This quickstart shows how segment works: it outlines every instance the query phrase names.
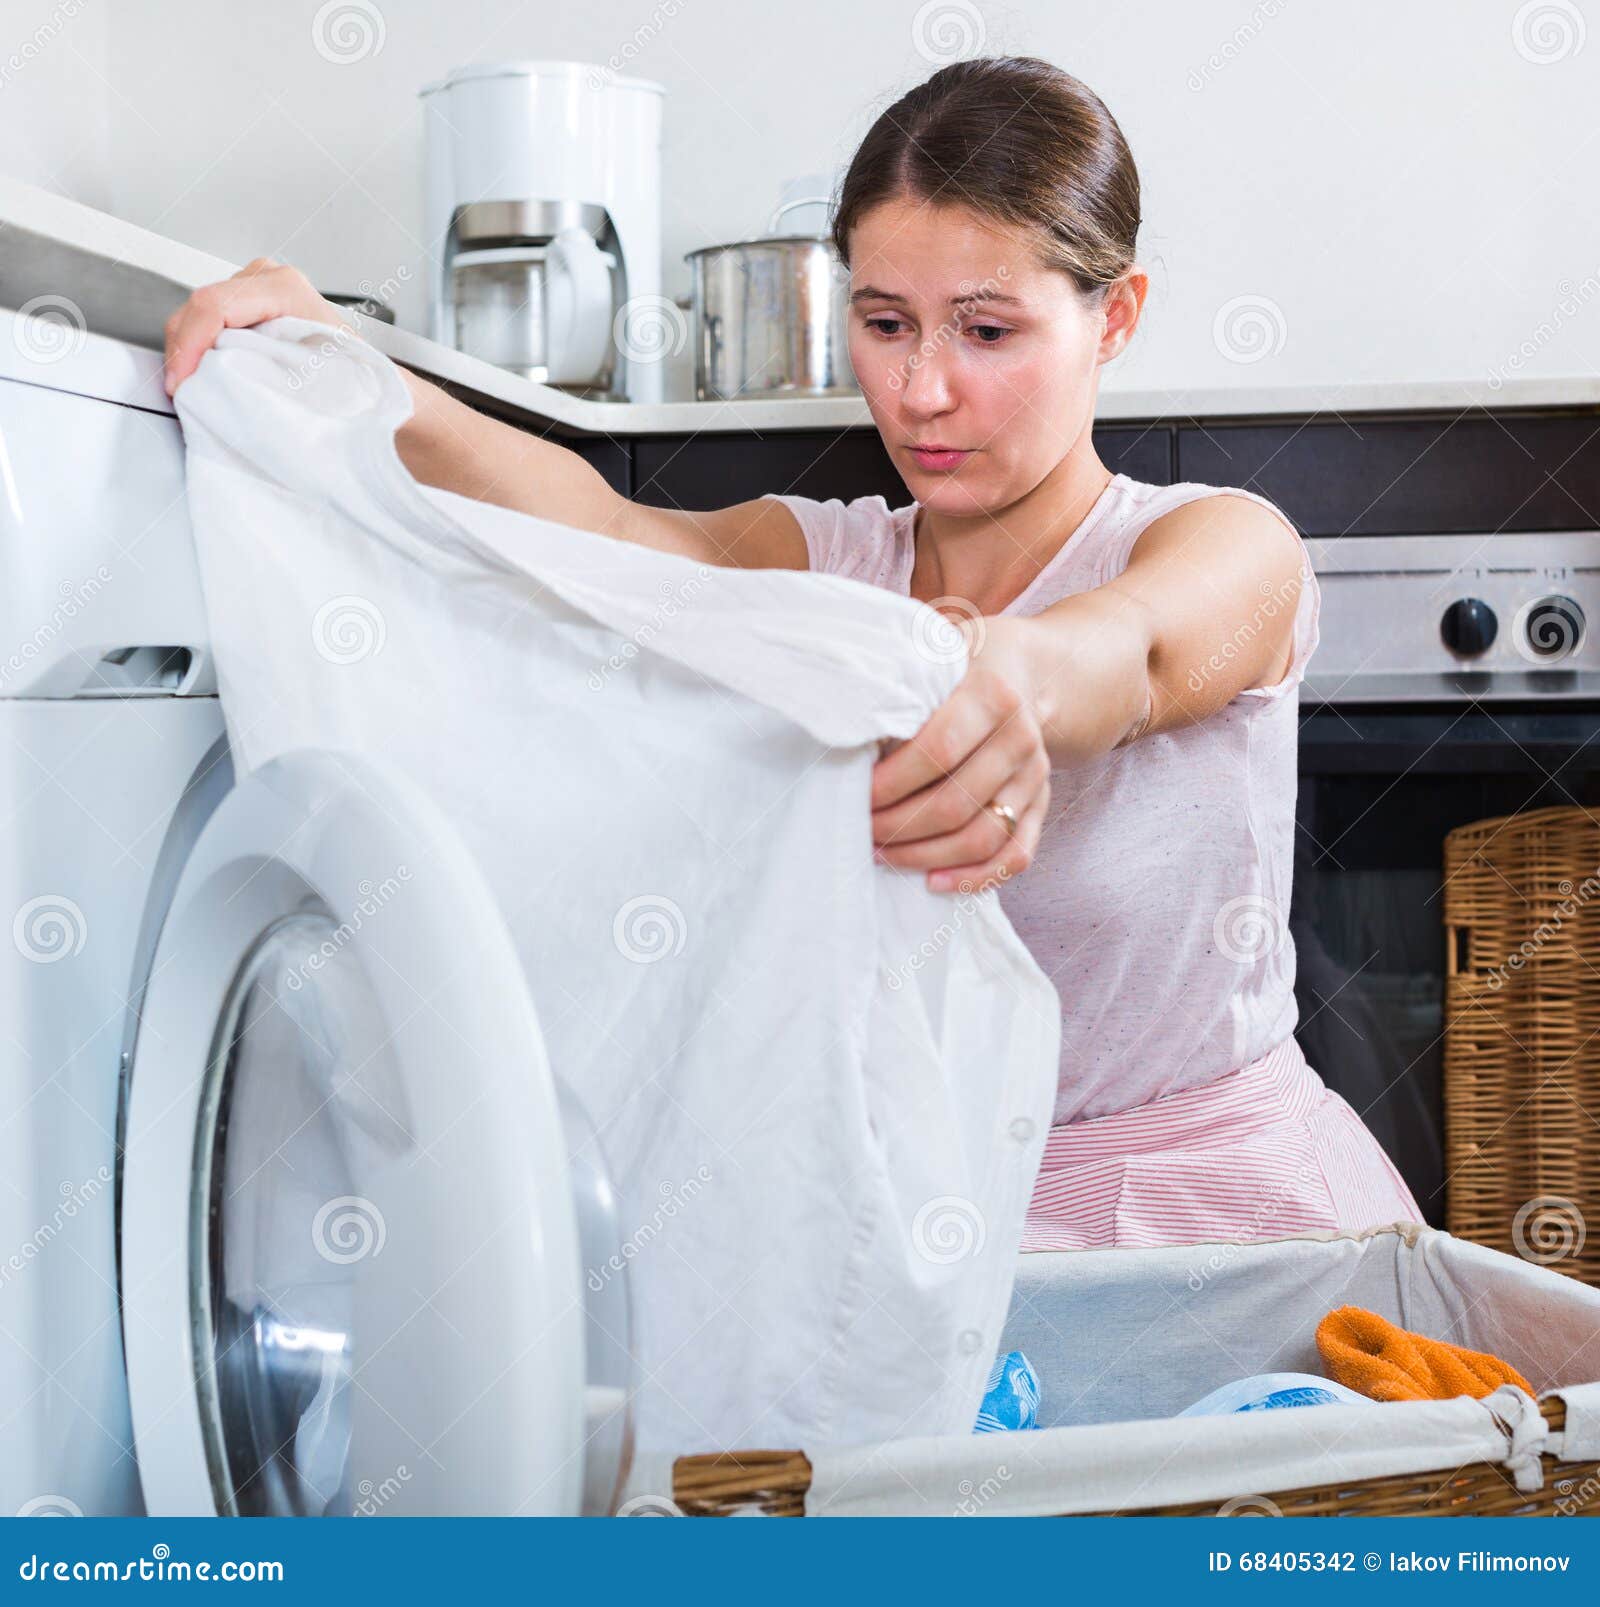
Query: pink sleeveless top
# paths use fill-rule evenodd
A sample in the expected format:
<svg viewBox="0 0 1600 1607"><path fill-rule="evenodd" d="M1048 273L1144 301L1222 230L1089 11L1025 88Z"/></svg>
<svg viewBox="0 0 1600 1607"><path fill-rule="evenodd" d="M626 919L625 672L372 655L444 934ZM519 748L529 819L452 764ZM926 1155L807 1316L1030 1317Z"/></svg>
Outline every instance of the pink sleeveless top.
<svg viewBox="0 0 1600 1607"><path fill-rule="evenodd" d="M1294 946L1288 930L1297 789L1298 689L1318 636L1319 591L1303 547L1292 664L1281 682L1245 691L1199 724L1147 736L1081 767L1053 773L1050 811L1033 863L998 894L1019 936L1057 988L1063 1010L1055 1124L1101 1117L1208 1084L1259 1059L1289 1039L1296 1022ZM1078 528L1005 614L1034 615L1062 598L1103 585L1124 569L1137 536L1157 517L1191 500L1214 495L1246 496L1284 517L1274 505L1250 491L1192 483L1158 486L1115 475ZM783 495L805 534L812 570L842 575L909 595L916 502L891 511L881 496L824 502ZM1263 622L1288 601L1265 594Z"/></svg>

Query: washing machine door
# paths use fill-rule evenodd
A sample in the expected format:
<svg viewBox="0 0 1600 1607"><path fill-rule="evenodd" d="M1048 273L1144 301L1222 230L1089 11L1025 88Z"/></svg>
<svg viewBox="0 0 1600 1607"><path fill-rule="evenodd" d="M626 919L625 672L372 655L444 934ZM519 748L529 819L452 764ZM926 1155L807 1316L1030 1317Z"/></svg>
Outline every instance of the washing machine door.
<svg viewBox="0 0 1600 1607"><path fill-rule="evenodd" d="M266 764L227 795L198 838L173 897L144 996L129 1099L123 1195L124 1330L135 1439L146 1503L154 1514L542 1514L580 1510L584 1432L584 1291L560 1110L534 1009L512 941L476 863L434 806L393 771L349 756L301 753Z"/></svg>

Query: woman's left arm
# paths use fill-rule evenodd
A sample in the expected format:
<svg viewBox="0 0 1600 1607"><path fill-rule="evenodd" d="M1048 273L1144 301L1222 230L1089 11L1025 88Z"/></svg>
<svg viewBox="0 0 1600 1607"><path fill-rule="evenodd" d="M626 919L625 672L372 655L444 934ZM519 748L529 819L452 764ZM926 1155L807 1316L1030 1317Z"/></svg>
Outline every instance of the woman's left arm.
<svg viewBox="0 0 1600 1607"><path fill-rule="evenodd" d="M917 734L878 762L873 772L872 809L877 857L890 866L927 871L934 890L971 889L1013 876L1030 864L1046 817L1051 768L1070 768L1150 734L1201 721L1243 691L1280 680L1291 662L1293 624L1302 580L1303 548L1279 517L1248 498L1221 495L1194 500L1153 521L1138 538L1123 573L1101 587L1071 596L1032 616L959 620L971 652L968 674ZM1014 831L990 803L1005 805L1018 817Z"/></svg>

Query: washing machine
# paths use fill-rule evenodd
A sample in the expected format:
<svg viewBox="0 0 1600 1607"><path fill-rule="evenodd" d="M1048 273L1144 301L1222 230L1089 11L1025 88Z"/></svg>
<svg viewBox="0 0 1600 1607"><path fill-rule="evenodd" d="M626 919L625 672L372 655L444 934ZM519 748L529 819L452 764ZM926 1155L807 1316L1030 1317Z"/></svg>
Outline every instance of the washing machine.
<svg viewBox="0 0 1600 1607"><path fill-rule="evenodd" d="M59 297L30 314L0 312L0 874L0 1408L0 1512L44 1514L554 1514L611 1511L628 1467L633 1382L626 1273L598 1278L585 1269L626 1265L599 1138L547 1057L529 988L491 888L431 800L383 765L332 752L300 751L234 778L184 499L184 447L155 352L89 333Z"/></svg>

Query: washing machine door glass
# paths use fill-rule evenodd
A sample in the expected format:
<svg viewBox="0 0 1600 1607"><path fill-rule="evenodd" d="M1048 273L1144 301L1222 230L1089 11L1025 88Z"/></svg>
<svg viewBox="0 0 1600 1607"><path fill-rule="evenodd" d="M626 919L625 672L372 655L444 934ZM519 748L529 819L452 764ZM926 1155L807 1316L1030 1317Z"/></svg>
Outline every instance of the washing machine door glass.
<svg viewBox="0 0 1600 1607"><path fill-rule="evenodd" d="M304 754L272 762L236 786L202 831L177 887L142 1002L128 1107L122 1221L124 1337L141 1482L150 1511L258 1514L537 1514L581 1511L586 1484L613 1489L618 1472L585 1465L598 1407L586 1385L584 1255L567 1152L572 1116L552 1077L521 967L492 895L448 822L394 772L346 757ZM612 1457L627 1441L625 1414L607 1421Z"/></svg>
<svg viewBox="0 0 1600 1607"><path fill-rule="evenodd" d="M331 911L312 909L268 928L242 966L227 1001L197 1144L195 1206L203 1207L201 1276L192 1294L210 1355L197 1355L202 1427L216 1484L237 1512L262 1515L353 1515L362 1494L349 1480L355 1283L361 1261L385 1249L386 1224L379 1208L360 1194L360 1181L389 1152L411 1142L402 1090L383 1085L383 1012Z"/></svg>

